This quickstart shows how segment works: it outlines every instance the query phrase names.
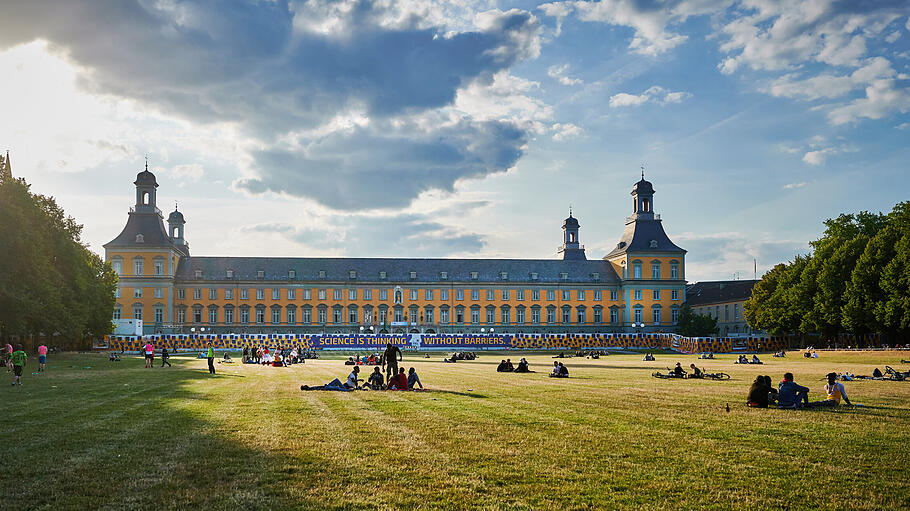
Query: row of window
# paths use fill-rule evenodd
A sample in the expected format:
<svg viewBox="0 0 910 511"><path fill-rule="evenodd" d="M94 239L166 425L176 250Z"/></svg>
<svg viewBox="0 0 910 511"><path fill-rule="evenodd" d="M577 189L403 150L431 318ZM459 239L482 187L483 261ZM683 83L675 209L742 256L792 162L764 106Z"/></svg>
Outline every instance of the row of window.
<svg viewBox="0 0 910 511"><path fill-rule="evenodd" d="M219 296L218 288L208 288L206 293L209 300L217 300ZM585 301L589 295L586 289L575 290L575 295L578 301ZM424 299L430 301L435 300L435 289L424 289ZM285 289L287 300L297 300L297 289ZM204 294L202 288L193 288L192 293L193 299L201 300ZM224 296L225 300L233 300L235 289L231 288L224 288ZM312 289L300 289L302 300L310 300L312 296ZM256 300L265 300L266 289L254 289ZM359 294L357 289L347 289L348 300L357 300ZM500 294L501 300L510 300L512 294L510 289L501 289ZM275 288L270 290L271 297L274 301L281 299L281 289ZM332 289L333 300L341 300L345 290ZM364 300L372 300L373 289L360 290ZM239 290L239 300L249 300L249 290L245 288ZM328 289L317 289L318 300L327 300ZM410 301L417 301L420 293L418 289L409 289ZM561 290L562 301L571 301L572 290ZM591 294L593 301L602 301L602 290L593 290ZM520 289L515 292L516 301L525 301L525 290ZM634 289L633 300L643 300L643 289ZM652 300L661 300L661 289L651 289ZM378 292L379 300L388 300L388 290L381 288ZM472 289L470 292L471 300L476 301L480 299L480 290ZM133 298L143 298L143 288L133 288ZM163 288L153 288L153 298L163 298ZM496 292L492 289L486 289L486 300L495 300ZM440 299L444 301L449 299L449 289L440 289ZM540 290L531 290L531 301L540 301ZM556 301L556 290L547 290L547 301ZM455 290L456 300L464 300L465 290ZM618 301L618 291L610 290L610 301ZM679 300L679 290L673 289L671 293L671 300ZM178 299L185 299L185 289L178 289ZM737 321L740 317L739 305L735 305ZM119 299L122 293L118 287L114 296ZM725 317L729 316L728 306L725 306ZM396 297L396 303L401 303L400 297ZM712 314L709 307L707 314Z"/></svg>
<svg viewBox="0 0 910 511"><path fill-rule="evenodd" d="M165 259L162 257L155 257L153 260L153 276L165 276ZM144 267L145 261L143 257L139 256L133 258L133 275L145 275ZM111 261L112 268L117 275L122 275L123 269L123 262L121 257L114 257Z"/></svg>
<svg viewBox="0 0 910 511"><path fill-rule="evenodd" d="M742 321L743 319L741 306L738 302L732 305L732 319L731 316L731 308L730 304L725 304L723 307L723 319L721 319L721 310L719 305L702 307L696 307L695 311L697 314L710 316L720 321L728 322L731 321Z"/></svg>
<svg viewBox="0 0 910 511"><path fill-rule="evenodd" d="M651 262L651 279L656 280L661 279L661 269L662 263L657 260ZM643 273L642 270L643 264L639 259L632 262L633 279L643 279ZM680 278L679 269L679 263L675 261L671 261L669 265L670 269L670 279L677 280ZM626 279L627 277L626 269L623 265L622 272L622 278Z"/></svg>
<svg viewBox="0 0 910 511"><path fill-rule="evenodd" d="M498 280L503 281L509 281L509 273L505 271L500 271L497 275ZM449 280L449 272L445 271L441 271L436 274L439 280L444 281ZM355 270L348 270L348 280L356 280L359 273ZM470 280L478 280L480 276L480 272L472 270L469 274ZM293 280L297 278L297 271L292 269L288 271L287 275L288 279ZM388 280L388 272L379 270L378 275L379 280ZM418 271L409 271L408 276L409 280L418 280ZM529 272L528 278L533 281L539 280L539 272ZM229 268L225 273L225 277L229 279L235 278L235 271ZM199 279L203 278L203 270L199 269L194 269L194 278ZM320 270L317 274L318 279L327 279L327 272L324 270ZM588 276L595 281L600 281L600 276L599 272L593 272ZM256 274L256 278L261 279L265 278L265 270L257 270ZM560 272L559 275L560 280L568 280L569 276L568 272Z"/></svg>
<svg viewBox="0 0 910 511"><path fill-rule="evenodd" d="M377 309L375 318L378 324L385 324L389 320L402 323L406 321L413 324L435 324L435 310L431 306L419 311L415 306L406 311L402 306L389 310L385 308ZM192 323L219 323L219 307L211 306L204 310L200 305L189 309L181 307L176 310L176 324L187 323L187 311ZM472 307L467 311L461 305L453 309L439 308L439 323L448 324L452 320L457 324L464 324L467 316L471 324L481 324L481 310L479 306ZM256 324L265 324L267 313L265 306L253 308L244 306L237 308L239 324L250 324L251 311ZM345 309L336 305L331 311L332 324L360 324L357 307L349 307L345 318ZM566 306L559 311L551 305L544 310L547 324L557 324L557 312L562 324L572 324L573 308ZM496 317L496 307L485 308L485 323L507 325L512 323L512 309L508 307L499 308L499 323ZM298 310L296 306L288 306L284 312L286 325L298 324ZM327 306L316 307L316 324L327 324L330 310ZM300 324L313 324L313 308L303 306L300 310ZM222 309L223 324L233 324L235 320L235 307L229 306ZM587 309L580 305L575 310L575 324L587 324ZM282 307L274 306L270 311L271 324L282 324ZM362 313L363 324L374 324L374 311L372 307L364 307ZM530 308L530 324L541 324L541 307ZM524 324L527 320L525 307L515 308L515 324ZM592 311L592 323L599 324L603 323L603 308L595 307ZM154 323L164 323L164 306L154 306ZM643 323L644 308L638 305L632 310L635 323ZM614 324L620 322L620 310L614 307L609 309L609 323ZM661 323L661 308L656 306L651 309L651 321L655 324ZM143 320L143 306L133 305L133 319ZM678 307L671 308L671 321L676 324L678 317ZM119 307L114 310L114 320L120 319L122 313Z"/></svg>

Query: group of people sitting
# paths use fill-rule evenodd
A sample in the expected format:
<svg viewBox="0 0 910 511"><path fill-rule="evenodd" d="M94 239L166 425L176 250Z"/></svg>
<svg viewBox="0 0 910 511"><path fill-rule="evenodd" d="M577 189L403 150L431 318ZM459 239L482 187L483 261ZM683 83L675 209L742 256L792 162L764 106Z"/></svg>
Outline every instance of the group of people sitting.
<svg viewBox="0 0 910 511"><path fill-rule="evenodd" d="M373 353L368 356L366 355L349 357L348 361L345 361L345 365L379 365L382 359L380 354L376 353Z"/></svg>
<svg viewBox="0 0 910 511"><path fill-rule="evenodd" d="M450 357L444 358L442 362L450 363L454 363L458 361L467 360L475 360L477 355L473 352L453 352ZM429 357L429 354L426 355Z"/></svg>
<svg viewBox="0 0 910 511"><path fill-rule="evenodd" d="M497 372L508 372L527 373L531 372L529 369L529 365L526 359L522 358L516 367L512 364L510 359L506 359L501 361L497 368Z"/></svg>
<svg viewBox="0 0 910 511"><path fill-rule="evenodd" d="M786 355L784 350L781 350L777 352L773 354L772 353L772 357L779 358L784 358Z"/></svg>
<svg viewBox="0 0 910 511"><path fill-rule="evenodd" d="M754 354L751 360L744 354L740 354L736 361L734 361L734 364L763 364L763 362Z"/></svg>
<svg viewBox="0 0 910 511"><path fill-rule="evenodd" d="M554 365L553 369L549 375L550 377L561 378L569 378L569 372L562 362L554 361Z"/></svg>
<svg viewBox="0 0 910 511"><path fill-rule="evenodd" d="M817 352L810 348L803 354L804 358L818 358L818 356Z"/></svg>
<svg viewBox="0 0 910 511"><path fill-rule="evenodd" d="M714 359L714 354L709 352L710 353L704 353L700 354L698 358L701 359Z"/></svg>
<svg viewBox="0 0 910 511"><path fill-rule="evenodd" d="M284 348L280 347L273 349L261 346L256 348L249 347L244 347L242 353L242 362L245 364L255 364L270 365L276 367L286 367L292 364L304 363L306 358L317 358L314 352L307 352L299 351L296 347L290 348ZM225 354L226 358L225 362L229 361L229 356Z"/></svg>
<svg viewBox="0 0 910 511"><path fill-rule="evenodd" d="M301 385L301 390L307 391L314 390L341 391L366 390L392 390L403 391L424 389L415 368L411 367L406 375L404 368L400 368L394 375L390 375L387 382L378 365L366 380L360 378L360 367L355 365L344 383L336 378L326 385L314 386Z"/></svg>
<svg viewBox="0 0 910 511"><path fill-rule="evenodd" d="M577 351L575 354L576 357L583 357L591 359L598 359L602 356L606 356L610 354L605 350L583 350L581 351Z"/></svg>
<svg viewBox="0 0 910 511"><path fill-rule="evenodd" d="M777 389L773 388L770 376L764 375L758 375L750 388L747 400L748 407L766 408L775 405L779 408L792 409L823 407L837 407L842 400L848 405L852 404L848 398L843 384L837 381L838 373L831 372L826 375L827 382L824 387L826 399L818 401L810 402L808 395L810 389L795 383L793 373L786 372Z"/></svg>
<svg viewBox="0 0 910 511"><path fill-rule="evenodd" d="M643 359L641 360L646 361L655 361L655 357L650 353L646 353Z"/></svg>

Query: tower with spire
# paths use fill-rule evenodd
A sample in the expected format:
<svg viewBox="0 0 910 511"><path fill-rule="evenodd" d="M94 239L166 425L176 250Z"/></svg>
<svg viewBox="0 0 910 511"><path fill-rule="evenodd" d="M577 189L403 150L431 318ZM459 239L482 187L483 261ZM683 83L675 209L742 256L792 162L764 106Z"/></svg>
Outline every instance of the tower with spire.
<svg viewBox="0 0 910 511"><path fill-rule="evenodd" d="M664 230L661 217L655 212L654 201L655 190L651 182L647 181L642 167L641 179L633 185L631 193L633 199L632 214L626 218L624 231L615 248L604 257L614 268L622 283L623 303L621 321L630 332L671 330L685 296L685 250L673 243Z"/></svg>
<svg viewBox="0 0 910 511"><path fill-rule="evenodd" d="M7 149L5 158L1 153L0 156L0 177L7 179L12 179L12 173L9 152Z"/></svg>
<svg viewBox="0 0 910 511"><path fill-rule="evenodd" d="M566 218L562 227L563 231L563 244L558 248L558 253L562 255L562 260L586 260L585 252L584 246L580 244L579 237L579 230L580 226L578 220L572 216L572 209L570 205L569 212L569 216Z"/></svg>
<svg viewBox="0 0 910 511"><path fill-rule="evenodd" d="M143 332L147 334L160 331L163 325L174 322L175 301L175 279L178 263L189 255L189 246L184 237L185 221L182 214L175 209L168 217L169 231L165 229L163 215L157 205L157 191L158 185L155 175L150 171L146 160L145 169L137 174L134 182L135 190L135 203L129 210L126 225L118 236L104 245L105 259L119 276L117 297L114 318L143 320Z"/></svg>

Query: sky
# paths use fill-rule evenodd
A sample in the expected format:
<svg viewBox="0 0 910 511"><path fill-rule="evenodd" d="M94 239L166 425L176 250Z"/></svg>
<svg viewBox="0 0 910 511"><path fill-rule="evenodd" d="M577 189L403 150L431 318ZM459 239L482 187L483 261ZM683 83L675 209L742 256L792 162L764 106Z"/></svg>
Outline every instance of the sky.
<svg viewBox="0 0 910 511"><path fill-rule="evenodd" d="M809 250L808 242L821 236L824 220L845 212L886 211L910 197L910 5L907 1L631 0L532 2L456 0L305 1L31 0L6 4L0 17L0 150L9 150L14 174L27 178L36 192L52 196L84 226L83 240L97 252L121 231L135 197L132 182L147 162L159 181L158 206L166 213L177 206L187 219L185 234L194 255L285 256L555 258L569 207L581 223L580 237L589 259L603 257L618 241L631 208L630 190L643 169L656 190L654 205L671 240L686 249L688 281L752 278L755 260L759 273Z"/></svg>

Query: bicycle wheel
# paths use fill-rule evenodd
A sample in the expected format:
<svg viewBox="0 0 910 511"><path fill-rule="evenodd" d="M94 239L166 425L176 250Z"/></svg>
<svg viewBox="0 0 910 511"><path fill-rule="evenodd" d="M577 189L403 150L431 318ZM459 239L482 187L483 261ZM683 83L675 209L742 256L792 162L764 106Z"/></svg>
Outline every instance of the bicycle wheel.
<svg viewBox="0 0 910 511"><path fill-rule="evenodd" d="M732 377L729 374L720 372L722 373L717 373L714 375L714 379L719 380L728 380Z"/></svg>
<svg viewBox="0 0 910 511"><path fill-rule="evenodd" d="M666 379L668 376L662 373L658 372L655 372L651 374L653 377L661 379Z"/></svg>

